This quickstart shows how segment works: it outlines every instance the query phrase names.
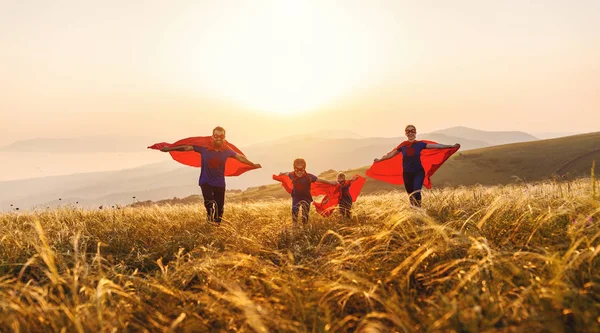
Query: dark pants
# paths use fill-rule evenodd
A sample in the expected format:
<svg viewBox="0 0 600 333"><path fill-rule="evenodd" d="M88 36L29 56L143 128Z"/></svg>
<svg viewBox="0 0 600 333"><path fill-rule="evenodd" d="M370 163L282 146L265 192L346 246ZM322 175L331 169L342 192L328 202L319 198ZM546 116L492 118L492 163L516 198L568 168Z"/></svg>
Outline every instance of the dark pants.
<svg viewBox="0 0 600 333"><path fill-rule="evenodd" d="M339 203L339 208L341 215L345 218L350 218L351 216L352 201L350 200L345 200L341 199Z"/></svg>
<svg viewBox="0 0 600 333"><path fill-rule="evenodd" d="M207 184L203 184L199 186L201 187L202 193L204 199L204 203L207 213L207 221L210 222L214 221L220 223L222 218L224 209L225 191L225 187L218 187Z"/></svg>
<svg viewBox="0 0 600 333"><path fill-rule="evenodd" d="M310 209L310 202L304 199L292 199L292 219L294 224L296 224L298 220L299 210L302 209L302 213L301 220L304 225L308 222L308 217Z"/></svg>
<svg viewBox="0 0 600 333"><path fill-rule="evenodd" d="M412 172L403 172L403 177L405 188L409 196L410 202L412 206L421 207L421 202L422 198L421 191L424 181L425 174L424 171Z"/></svg>

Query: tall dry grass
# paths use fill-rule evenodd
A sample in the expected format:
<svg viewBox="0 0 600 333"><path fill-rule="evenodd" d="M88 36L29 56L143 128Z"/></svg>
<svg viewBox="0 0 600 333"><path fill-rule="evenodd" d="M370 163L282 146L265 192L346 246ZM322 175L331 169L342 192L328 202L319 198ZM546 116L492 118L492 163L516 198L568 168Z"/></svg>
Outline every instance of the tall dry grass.
<svg viewBox="0 0 600 333"><path fill-rule="evenodd" d="M361 197L355 205L353 219L321 218L312 211L309 224L303 229L291 229L290 200L226 205L225 223L219 228L206 224L202 205L149 207L91 211L72 208L0 215L0 331L13 332L308 332L519 331L600 331L600 203L593 198L589 179L568 183L521 184L502 187L468 187L425 192L423 210L410 209L406 195L400 192Z"/></svg>

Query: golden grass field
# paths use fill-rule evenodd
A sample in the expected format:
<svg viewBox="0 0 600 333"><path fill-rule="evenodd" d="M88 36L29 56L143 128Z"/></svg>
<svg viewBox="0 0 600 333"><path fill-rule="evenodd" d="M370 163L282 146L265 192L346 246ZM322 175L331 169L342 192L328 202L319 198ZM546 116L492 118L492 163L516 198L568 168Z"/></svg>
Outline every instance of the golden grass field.
<svg viewBox="0 0 600 333"><path fill-rule="evenodd" d="M309 223L305 228L291 229L290 199L227 204L222 227L207 225L202 205L128 207L117 210L84 210L72 207L28 213L0 214L0 332L424 332L536 332L600 332L600 196L594 192L591 178L568 182L464 187L425 191L423 210L410 209L405 192L361 196L355 204L353 220L319 217L313 209Z"/></svg>

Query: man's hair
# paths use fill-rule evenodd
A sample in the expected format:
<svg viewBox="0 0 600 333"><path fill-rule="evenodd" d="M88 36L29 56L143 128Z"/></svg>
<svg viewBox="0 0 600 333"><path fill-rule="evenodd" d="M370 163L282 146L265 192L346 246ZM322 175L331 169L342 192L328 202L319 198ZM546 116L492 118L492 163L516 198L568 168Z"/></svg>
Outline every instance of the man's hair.
<svg viewBox="0 0 600 333"><path fill-rule="evenodd" d="M340 171L337 175L337 178L343 177L345 180L346 176L345 173L341 172Z"/></svg>
<svg viewBox="0 0 600 333"><path fill-rule="evenodd" d="M214 128L212 132L214 135L215 131L222 131L225 135L226 133L226 132L224 128L220 126L218 126Z"/></svg>
<svg viewBox="0 0 600 333"><path fill-rule="evenodd" d="M296 158L293 163L294 168L297 164L306 167L306 161L302 158Z"/></svg>
<svg viewBox="0 0 600 333"><path fill-rule="evenodd" d="M410 124L405 127L405 132L409 127L413 127L416 131L416 127L414 125Z"/></svg>

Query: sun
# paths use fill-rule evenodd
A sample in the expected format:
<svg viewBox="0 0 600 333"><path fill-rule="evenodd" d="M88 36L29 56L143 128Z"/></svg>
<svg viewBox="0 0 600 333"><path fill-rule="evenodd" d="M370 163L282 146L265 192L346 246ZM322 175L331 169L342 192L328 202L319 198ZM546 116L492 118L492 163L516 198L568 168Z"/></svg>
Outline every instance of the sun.
<svg viewBox="0 0 600 333"><path fill-rule="evenodd" d="M352 17L344 17L342 12L332 16L332 12L315 2L278 0L270 2L251 2L248 8L238 8L233 12L228 9L214 15L220 18L209 22L195 23L183 20L186 29L179 29L177 42L174 48L177 67L177 80L186 90L208 92L212 95L230 100L248 109L270 113L291 115L318 109L346 94L368 73L370 65L375 59L367 46L372 40L366 34L354 30L356 25Z"/></svg>
<svg viewBox="0 0 600 333"><path fill-rule="evenodd" d="M290 52L290 54L277 54L267 51L263 54L257 54L252 61L252 65L236 69L229 73L223 73L223 82L230 82L227 85L223 84L219 89L222 95L240 103L250 109L266 112L282 114L294 114L314 110L324 105L338 97L348 88L344 73L334 73L335 69L322 60L315 59L307 52Z"/></svg>

